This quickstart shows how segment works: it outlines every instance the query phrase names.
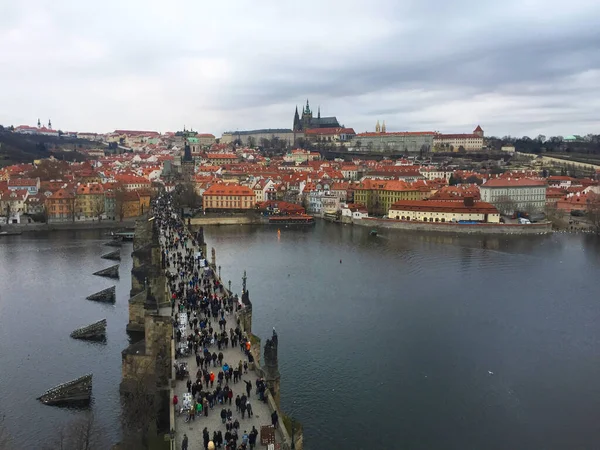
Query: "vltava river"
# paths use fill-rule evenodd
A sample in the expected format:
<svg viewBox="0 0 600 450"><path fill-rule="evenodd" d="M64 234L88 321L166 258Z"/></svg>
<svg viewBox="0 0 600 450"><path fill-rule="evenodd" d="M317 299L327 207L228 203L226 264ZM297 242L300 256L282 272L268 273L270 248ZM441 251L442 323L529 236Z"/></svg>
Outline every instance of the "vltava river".
<svg viewBox="0 0 600 450"><path fill-rule="evenodd" d="M279 333L283 407L304 423L306 449L554 449L597 448L600 387L600 245L596 237L581 235L497 238L457 237L389 232L371 238L365 228L319 223L313 229L297 230L262 227L215 227L204 230L209 247L215 246L222 275L239 293L243 271L247 270L249 294L253 302L254 332L265 341L274 325ZM40 405L34 398L51 386L89 372L94 372L93 406L111 438L118 439L120 352L126 346L127 300L130 288L131 244L122 249L121 278L117 283L90 274L112 264L99 256L111 250L100 230L0 237L0 414L4 413L17 448L35 448L56 434L56 429L79 412ZM75 328L105 317L108 321L108 341L105 345L73 340L68 335ZM85 296L116 283L118 300L114 307L86 301Z"/></svg>
<svg viewBox="0 0 600 450"><path fill-rule="evenodd" d="M266 339L275 325L279 334L283 408L297 416L304 424L307 450L334 449L597 449L600 441L600 309L600 244L597 237L565 234L500 239L413 234L391 231L371 238L366 228L320 223L313 230L297 231L283 228L279 239L274 228L221 227L205 229L209 246L214 244L224 279L232 278L232 286L239 292L243 270L247 270L249 291L253 306L254 332Z"/></svg>

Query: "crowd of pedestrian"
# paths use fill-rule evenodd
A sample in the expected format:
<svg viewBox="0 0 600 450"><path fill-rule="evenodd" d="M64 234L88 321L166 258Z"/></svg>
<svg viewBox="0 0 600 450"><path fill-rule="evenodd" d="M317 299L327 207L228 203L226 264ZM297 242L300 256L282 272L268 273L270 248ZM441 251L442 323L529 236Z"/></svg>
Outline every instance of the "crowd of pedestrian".
<svg viewBox="0 0 600 450"><path fill-rule="evenodd" d="M254 362L250 337L243 331L234 313L244 306L239 299L226 290L207 261L201 247L203 236L190 234L171 206L169 195L158 198L155 207L155 220L162 236L162 260L168 282L171 304L177 358L193 357L196 364L195 370L187 368L186 391L173 397L172 401L176 411L185 417L185 422L202 426L202 418L214 414L219 415L221 428L210 430L205 426L202 431L202 447L207 450L211 441L215 447L227 450L254 449L257 443L258 431L254 425L248 432L243 423L254 416L251 400L252 389L258 401L265 402L266 382L259 378L253 383L246 378ZM184 434L181 446L182 450L201 448ZM232 354L226 350L238 348L241 353L238 361L227 361L224 353ZM271 418L271 424L276 428L278 420L276 412ZM181 363L175 362L176 369Z"/></svg>

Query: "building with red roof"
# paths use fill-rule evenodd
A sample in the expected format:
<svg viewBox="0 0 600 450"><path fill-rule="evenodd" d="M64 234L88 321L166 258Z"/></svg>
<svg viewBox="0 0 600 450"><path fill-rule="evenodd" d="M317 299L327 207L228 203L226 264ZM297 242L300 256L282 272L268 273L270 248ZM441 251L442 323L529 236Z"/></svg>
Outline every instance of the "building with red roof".
<svg viewBox="0 0 600 450"><path fill-rule="evenodd" d="M248 187L235 184L218 183L220 184L214 184L204 191L203 198L203 207L205 211L243 210L250 210L254 208L256 203L254 191Z"/></svg>
<svg viewBox="0 0 600 450"><path fill-rule="evenodd" d="M504 214L510 215L516 212L524 212L531 213L543 211L546 205L546 198L547 186L546 181L542 179L520 178L493 178L480 186L481 197L482 201L490 203L497 207Z"/></svg>
<svg viewBox="0 0 600 450"><path fill-rule="evenodd" d="M478 125L472 133L464 134L448 134L436 133L433 140L433 145L436 150L441 151L449 151L458 152L461 148L467 151L481 151L484 146L484 130Z"/></svg>
<svg viewBox="0 0 600 450"><path fill-rule="evenodd" d="M391 151L409 153L429 152L433 146L433 141L435 133L427 131L423 132L389 132L385 131L385 126L380 129L378 124L375 132L367 132L356 134L353 140L352 147L358 151Z"/></svg>
<svg viewBox="0 0 600 450"><path fill-rule="evenodd" d="M475 202L472 197L465 197L462 202L448 202L431 200L415 201L400 201L393 204L390 209L388 215L389 219L437 223L444 222L475 221L485 223L500 223L500 213L494 205L486 202Z"/></svg>

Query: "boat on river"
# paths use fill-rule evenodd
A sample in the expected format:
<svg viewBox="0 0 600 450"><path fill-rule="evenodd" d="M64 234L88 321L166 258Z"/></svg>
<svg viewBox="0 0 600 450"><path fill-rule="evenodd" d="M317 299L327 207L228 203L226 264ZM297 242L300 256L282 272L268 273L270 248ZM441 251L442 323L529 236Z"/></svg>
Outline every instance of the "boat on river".
<svg viewBox="0 0 600 450"><path fill-rule="evenodd" d="M135 232L133 231L120 231L116 232L111 232L111 235L114 239L126 241L133 241L133 240L135 236Z"/></svg>
<svg viewBox="0 0 600 450"><path fill-rule="evenodd" d="M20 231L13 231L11 232L7 231L4 231L0 232L0 237L3 236L21 235L23 233Z"/></svg>

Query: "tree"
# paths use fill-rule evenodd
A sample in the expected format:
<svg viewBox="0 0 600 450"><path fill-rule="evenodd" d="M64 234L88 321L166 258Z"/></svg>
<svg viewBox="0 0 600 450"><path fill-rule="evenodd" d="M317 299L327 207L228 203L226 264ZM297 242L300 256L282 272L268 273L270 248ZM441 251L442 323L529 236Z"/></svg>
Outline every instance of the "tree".
<svg viewBox="0 0 600 450"><path fill-rule="evenodd" d="M361 147L362 144L360 140L357 140L355 144L355 148L359 151L360 151Z"/></svg>
<svg viewBox="0 0 600 450"><path fill-rule="evenodd" d="M600 194L590 193L587 203L587 216L594 231L598 234L600 234Z"/></svg>
<svg viewBox="0 0 600 450"><path fill-rule="evenodd" d="M101 220L101 216L105 213L105 204L104 197L99 195L94 195L93 198L91 208L92 212L96 218L100 221Z"/></svg>
<svg viewBox="0 0 600 450"><path fill-rule="evenodd" d="M475 175L469 175L471 176L467 177L465 181L468 183L473 184L481 185L483 181L481 181L483 180Z"/></svg>
<svg viewBox="0 0 600 450"><path fill-rule="evenodd" d="M173 195L173 204L176 209L180 209L186 207L193 209L195 209L199 207L201 203L201 197L196 193L195 187L193 183L189 182L190 183L183 183L179 185Z"/></svg>
<svg viewBox="0 0 600 450"><path fill-rule="evenodd" d="M121 186L114 190L115 206L115 213L118 217L120 222L122 221L126 212L126 203L127 191Z"/></svg>
<svg viewBox="0 0 600 450"><path fill-rule="evenodd" d="M465 147L461 145L461 146L458 147L458 153L466 153L466 151Z"/></svg>
<svg viewBox="0 0 600 450"><path fill-rule="evenodd" d="M69 166L67 162L63 161L53 160L48 159L44 160L32 170L29 172L28 177L35 178L39 177L40 181L44 181L57 180L62 178L65 173L69 170Z"/></svg>
<svg viewBox="0 0 600 450"><path fill-rule="evenodd" d="M151 438L157 434L158 426L160 401L158 388L160 384L157 367L160 364L170 364L167 357L158 356L149 358L135 357L129 360L130 366L127 377L123 379L121 402L122 406L120 418L123 431L123 447L132 450L149 448L148 444Z"/></svg>
<svg viewBox="0 0 600 450"><path fill-rule="evenodd" d="M261 146L263 150L271 148L271 143L269 140L269 139L263 137L263 138L260 139L260 148Z"/></svg>
<svg viewBox="0 0 600 450"><path fill-rule="evenodd" d="M105 437L105 433L97 423L93 412L89 410L84 417L75 419L65 426L61 428L57 431L58 436L52 440L51 444L45 448L49 450L53 450L57 449L64 450L103 450L109 445Z"/></svg>
<svg viewBox="0 0 600 450"><path fill-rule="evenodd" d="M249 136L247 141L248 143L248 147L253 148L255 147L256 143L255 137Z"/></svg>
<svg viewBox="0 0 600 450"><path fill-rule="evenodd" d="M517 204L509 197L505 196L500 197L493 203L500 212L505 215L511 215L515 212Z"/></svg>

